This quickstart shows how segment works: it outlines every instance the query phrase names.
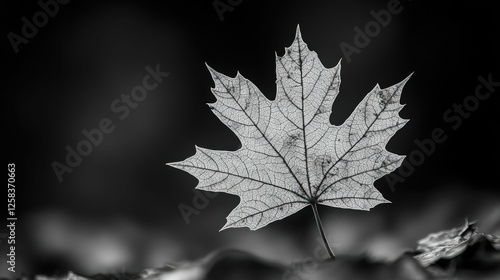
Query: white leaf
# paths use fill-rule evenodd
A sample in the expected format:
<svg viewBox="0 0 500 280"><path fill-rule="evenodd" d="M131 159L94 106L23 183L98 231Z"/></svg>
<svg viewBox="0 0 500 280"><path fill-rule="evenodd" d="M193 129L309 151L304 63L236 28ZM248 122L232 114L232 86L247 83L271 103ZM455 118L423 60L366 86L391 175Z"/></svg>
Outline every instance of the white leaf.
<svg viewBox="0 0 500 280"><path fill-rule="evenodd" d="M397 84L381 90L378 85L366 96L342 125L336 126L329 122L332 105L339 92L340 80L340 63L332 68L325 68L314 51L309 50L297 28L295 40L282 57L276 56L277 93L275 100L268 100L254 84L238 73L234 79L208 68L216 84L212 91L218 100L209 106L219 119L237 135L243 147L236 151L218 151L196 147L196 154L183 161L168 164L190 173L199 180L198 189L215 192L223 192L240 196L241 202L229 215L224 229L234 227L246 227L255 230L293 214L308 205L315 203L335 207L368 210L378 204L388 202L373 185L374 181L399 167L404 157L388 152L385 147L390 138L408 121L399 117L398 112L404 107L399 103L403 87L409 77Z"/></svg>

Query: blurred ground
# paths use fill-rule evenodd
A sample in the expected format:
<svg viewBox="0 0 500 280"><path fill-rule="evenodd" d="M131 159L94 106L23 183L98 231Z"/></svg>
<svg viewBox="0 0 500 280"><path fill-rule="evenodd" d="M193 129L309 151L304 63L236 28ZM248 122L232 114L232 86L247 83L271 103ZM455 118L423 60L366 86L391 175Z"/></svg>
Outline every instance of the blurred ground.
<svg viewBox="0 0 500 280"><path fill-rule="evenodd" d="M85 280L89 278L97 280L150 280L154 279L171 280L215 280L236 279L243 280L247 279L274 280L302 280L311 279L321 280L332 279L345 280L360 279L379 280L392 279L396 280L445 279L478 280L497 279L500 275L500 237L479 232L474 222L467 222L462 226L430 234L418 242L418 248L399 256L394 261L378 261L369 256L347 257L339 257L335 261L311 258L307 258L289 265L284 265L261 258L247 252L239 250L219 250L210 254L199 260L185 262L144 269L136 274L124 270L113 273L101 273L87 277L83 277L70 272L59 273L59 275L28 277L40 280Z"/></svg>
<svg viewBox="0 0 500 280"><path fill-rule="evenodd" d="M32 259L20 258L19 267L29 267L33 270L50 274L57 271L71 270L87 275L117 271L121 269L132 272L136 272L144 268L161 266L167 263L175 263L196 259L212 251L224 248L238 249L272 262L286 266L294 262L326 255L310 212L303 210L299 218L291 217L279 222L275 225L255 232L243 229L218 232L217 225L207 225L206 220L213 221L225 215L212 208L207 209L199 219L194 219L185 231L160 226L146 226L124 219L114 219L84 218L73 216L62 211L51 211L39 212L23 219L27 229L23 239L30 242L29 253ZM470 194L458 192L454 189L447 189L427 201L423 201L420 213L410 208L400 207L397 214L386 215L385 211L392 211L390 204L383 209L366 212L324 208L320 208L324 218L324 224L334 251L338 256L355 258L364 255L373 260L384 261L394 261L404 252L415 248L416 241L424 237L429 233L460 225L465 218L463 208L471 209L475 201L469 201ZM481 206L466 212L469 220L477 220L480 231L500 235L500 206L496 198L484 196L481 200Z"/></svg>

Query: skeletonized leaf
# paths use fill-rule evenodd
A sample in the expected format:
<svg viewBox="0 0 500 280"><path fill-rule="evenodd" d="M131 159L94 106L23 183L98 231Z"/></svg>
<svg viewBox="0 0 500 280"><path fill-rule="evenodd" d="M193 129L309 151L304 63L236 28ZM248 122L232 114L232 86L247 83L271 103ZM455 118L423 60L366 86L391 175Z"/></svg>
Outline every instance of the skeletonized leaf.
<svg viewBox="0 0 500 280"><path fill-rule="evenodd" d="M208 67L216 86L211 90L218 100L209 106L217 117L237 135L243 147L236 151L220 151L196 147L196 154L183 161L168 164L190 173L199 180L198 189L215 192L223 192L240 196L241 202L229 215L224 229L234 227L246 227L255 230L291 215L308 205L314 203L343 208L367 210L379 204L388 202L373 185L374 181L399 167L404 157L388 152L385 147L390 138L408 121L399 117L398 112L404 107L399 103L402 89L409 77L395 85L382 89L377 84L366 96L342 125L336 126L329 122L333 103L339 92L340 82L340 63L332 68L325 68L314 51L310 51L297 28L295 40L282 57L276 56L277 93L275 100L268 100L254 84L238 73L233 79Z"/></svg>

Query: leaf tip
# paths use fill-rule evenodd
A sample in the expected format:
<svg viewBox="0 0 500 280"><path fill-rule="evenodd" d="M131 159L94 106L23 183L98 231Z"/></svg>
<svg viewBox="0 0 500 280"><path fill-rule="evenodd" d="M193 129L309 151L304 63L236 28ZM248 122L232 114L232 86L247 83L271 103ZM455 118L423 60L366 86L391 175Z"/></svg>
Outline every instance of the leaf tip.
<svg viewBox="0 0 500 280"><path fill-rule="evenodd" d="M194 146L195 150L195 154L202 150L203 149L199 146L195 144Z"/></svg>
<svg viewBox="0 0 500 280"><path fill-rule="evenodd" d="M206 103L206 105L211 109L209 110L214 110L215 109L214 104L217 102L212 102L214 103Z"/></svg>
<svg viewBox="0 0 500 280"><path fill-rule="evenodd" d="M302 39L301 31L300 28L300 24L297 24L296 32L295 36L295 40L297 40L301 41Z"/></svg>
<svg viewBox="0 0 500 280"><path fill-rule="evenodd" d="M214 79L217 75L219 73L215 70L205 62L205 64L208 70Z"/></svg>
<svg viewBox="0 0 500 280"><path fill-rule="evenodd" d="M239 70L238 69L235 77L235 79L242 80L246 80Z"/></svg>
<svg viewBox="0 0 500 280"><path fill-rule="evenodd" d="M296 31L296 36L297 34L300 35L300 24L297 24Z"/></svg>
<svg viewBox="0 0 500 280"><path fill-rule="evenodd" d="M218 231L221 232L231 227L229 224L229 222L225 222L227 223Z"/></svg>
<svg viewBox="0 0 500 280"><path fill-rule="evenodd" d="M409 79L410 79L415 72L414 71L412 72L404 79L399 83L404 86Z"/></svg>
<svg viewBox="0 0 500 280"><path fill-rule="evenodd" d="M165 165L170 167L179 169L178 165L181 163L182 163L182 161L178 161L176 162L167 162Z"/></svg>
<svg viewBox="0 0 500 280"><path fill-rule="evenodd" d="M205 61L205 65L210 72L214 71L214 69L206 62Z"/></svg>

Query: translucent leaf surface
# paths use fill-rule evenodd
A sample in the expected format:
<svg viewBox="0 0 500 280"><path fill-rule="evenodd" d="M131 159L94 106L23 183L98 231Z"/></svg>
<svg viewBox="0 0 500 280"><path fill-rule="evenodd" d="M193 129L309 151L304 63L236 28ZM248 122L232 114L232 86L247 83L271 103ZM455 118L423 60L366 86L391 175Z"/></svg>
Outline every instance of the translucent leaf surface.
<svg viewBox="0 0 500 280"><path fill-rule="evenodd" d="M409 77L395 85L382 89L377 85L368 93L342 125L336 126L329 122L333 103L339 93L340 81L340 63L332 68L325 68L314 51L310 51L297 28L295 40L282 57L276 56L277 93L275 100L268 100L253 83L238 73L233 79L208 67L215 84L212 91L218 101L208 105L217 117L237 135L243 147L236 151L220 151L196 147L196 154L183 161L168 164L190 173L199 180L198 189L215 192L224 192L241 197L239 205L230 213L223 229L234 227L246 227L255 230L291 215L312 203L343 208L367 210L379 204L388 202L373 185L374 181L399 167L404 157L388 152L385 147L390 138L408 121L399 117L398 113L402 108L400 98L403 87Z"/></svg>

